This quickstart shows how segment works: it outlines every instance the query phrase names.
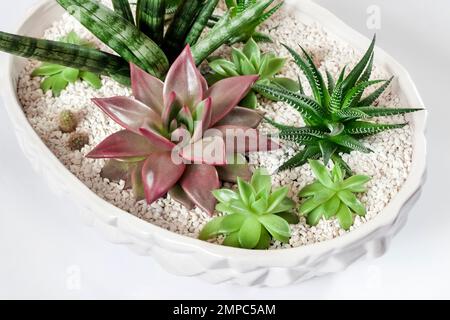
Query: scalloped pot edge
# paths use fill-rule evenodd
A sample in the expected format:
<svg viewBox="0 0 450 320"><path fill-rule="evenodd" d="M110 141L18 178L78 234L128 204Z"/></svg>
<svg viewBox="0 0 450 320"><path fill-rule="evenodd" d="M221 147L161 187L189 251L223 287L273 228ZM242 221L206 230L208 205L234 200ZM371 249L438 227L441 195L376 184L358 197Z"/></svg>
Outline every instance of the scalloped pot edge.
<svg viewBox="0 0 450 320"><path fill-rule="evenodd" d="M114 243L125 244L141 255L151 255L170 272L185 276L197 276L214 283L230 282L248 286L283 286L333 272L341 271L360 258L380 256L385 252L390 241L406 222L407 214L419 196L426 168L426 152L425 129L427 112L420 112L409 116L414 130L413 137L413 161L410 174L406 182L398 194L385 209L376 218L344 236L328 241L291 249L267 251L253 251L224 247L197 240L168 231L139 219L101 199L66 169L53 153L49 150L30 125L19 103L16 92L18 75L24 64L24 59L9 56L2 85L4 101L20 145L36 171L45 177L52 190L71 199L80 209L87 222ZM288 5L297 11L302 22L307 24L318 23L338 37L362 51L368 46L369 40L349 27L328 11L309 0L297 1L288 1ZM56 2L48 0L42 2L32 9L19 29L18 33L39 37L51 23L61 17L63 10ZM377 63L398 77L397 85L403 102L419 107L425 107L407 71L391 57L383 51L377 48Z"/></svg>

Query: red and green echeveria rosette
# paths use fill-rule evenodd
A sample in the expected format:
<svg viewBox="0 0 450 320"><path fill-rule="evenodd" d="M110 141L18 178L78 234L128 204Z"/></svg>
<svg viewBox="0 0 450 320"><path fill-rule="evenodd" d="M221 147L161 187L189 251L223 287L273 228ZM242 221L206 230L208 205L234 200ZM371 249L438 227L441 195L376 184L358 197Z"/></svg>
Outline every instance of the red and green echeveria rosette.
<svg viewBox="0 0 450 320"><path fill-rule="evenodd" d="M278 148L277 144L260 133L255 129L263 118L259 112L236 106L259 78L255 76L242 76L224 79L209 88L204 78L196 67L188 45L171 67L164 83L131 64L131 80L134 99L128 97L94 98L93 102L124 129L108 137L91 151L86 157L97 159L111 159L102 170L102 177L114 180L119 179L125 180L126 186L132 188L138 201L145 199L150 204L169 193L171 197L190 209L195 205L212 215L217 201L211 192L221 187L221 181L236 182L238 176L249 179L251 174L245 160L244 154L251 152L268 151ZM212 148L221 151L222 157L196 159L194 149L199 148ZM236 136L230 138L240 139L242 132L256 138L256 144L249 141L239 148L225 143L231 134ZM190 133L190 140L180 147L173 142L172 138L186 132ZM205 135L211 128L220 133L226 133L226 138L222 135ZM173 161L174 151L184 162Z"/></svg>

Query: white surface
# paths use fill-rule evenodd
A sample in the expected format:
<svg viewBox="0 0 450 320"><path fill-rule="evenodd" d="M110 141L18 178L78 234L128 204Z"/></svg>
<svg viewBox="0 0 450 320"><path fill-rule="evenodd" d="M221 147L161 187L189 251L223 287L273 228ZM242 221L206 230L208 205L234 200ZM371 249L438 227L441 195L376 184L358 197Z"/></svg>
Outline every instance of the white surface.
<svg viewBox="0 0 450 320"><path fill-rule="evenodd" d="M3 147L3 154L10 155L1 159L3 171L0 177L2 211L0 217L0 297L9 298L193 298L358 298L371 297L375 298L450 297L450 277L446 274L450 263L450 253L445 246L450 244L450 237L446 230L449 225L449 218L439 200L445 197L444 180L449 177L447 172L439 173L436 168L445 165L449 157L447 147L437 153L433 152L446 136L445 113L448 107L438 105L438 89L450 85L437 80L446 78L443 70L449 70L448 59L450 48L440 40L448 37L448 27L446 27L444 1L437 1L431 6L426 6L424 1L409 2L397 0L393 1L378 1L381 7L382 29L378 31L380 45L402 62L410 71L431 112L429 129L430 157L429 184L422 199L413 211L409 224L395 240L391 249L386 256L370 263L359 263L344 273L311 281L302 285L279 289L250 289L227 286L212 286L195 279L177 278L166 273L150 259L136 256L125 249L109 244L90 229L81 225L74 210L52 195L42 180L33 173L30 166L19 150L3 109L0 112L0 143ZM330 8L360 31L370 34L365 26L367 1L340 1L338 5L331 0L318 2ZM1 3L0 7L1 17L0 30L13 30L21 16L8 11L8 4ZM22 0L15 5L15 12L24 12L33 1ZM419 19L429 10L433 11L428 14L430 21L424 21L422 27ZM439 29L443 34L435 33L434 28Z"/></svg>

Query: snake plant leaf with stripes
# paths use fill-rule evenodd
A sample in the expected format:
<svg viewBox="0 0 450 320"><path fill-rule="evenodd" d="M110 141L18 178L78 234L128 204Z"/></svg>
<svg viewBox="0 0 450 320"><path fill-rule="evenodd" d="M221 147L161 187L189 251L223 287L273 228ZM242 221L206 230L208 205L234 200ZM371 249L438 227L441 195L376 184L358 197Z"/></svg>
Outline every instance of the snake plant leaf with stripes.
<svg viewBox="0 0 450 320"><path fill-rule="evenodd" d="M119 14L125 19L132 23L134 23L134 19L130 4L128 0L112 0L112 4L115 11Z"/></svg>
<svg viewBox="0 0 450 320"><path fill-rule="evenodd" d="M169 63L165 54L157 44L142 32L131 22L122 17L121 15L95 0L56 0L61 6L78 20L99 39L129 62L134 64L151 74L159 78L163 78L169 67Z"/></svg>
<svg viewBox="0 0 450 320"><path fill-rule="evenodd" d="M307 96L303 90L298 94L273 85L263 85L257 84L253 88L263 94L287 103L299 112L305 123L305 127L300 128L285 126L268 119L270 123L279 129L279 135L281 139L293 142L304 147L301 151L281 166L280 170L290 169L303 165L310 159L322 158L325 165L331 160L344 168L348 175L352 171L340 155L354 151L368 153L372 151L361 141L365 137L377 134L387 130L403 128L408 123L389 124L370 122L370 118L406 114L422 110L415 108L392 108L373 105L393 80L371 80L374 56L375 37L364 56L346 76L346 67L342 71L336 81L328 71L327 73L327 82L315 65L310 55L301 47L303 56L287 46L286 47L293 57L295 62L306 77L311 88L312 96ZM370 87L379 85L376 90L364 97L364 92Z"/></svg>
<svg viewBox="0 0 450 320"><path fill-rule="evenodd" d="M81 79L86 82L95 89L100 89L102 85L100 77L95 73L88 71L83 71L75 68L67 67L61 65L48 63L43 63L33 71L32 76L40 76L44 78L41 84L41 89L45 92L51 90L54 97L60 96L61 91L65 89L70 83L73 83ZM71 31L66 37L63 37L60 41L89 48L94 48L93 44L80 38L75 32Z"/></svg>
<svg viewBox="0 0 450 320"><path fill-rule="evenodd" d="M261 16L270 12L280 5L275 5L272 9L266 10L273 4L275 0L259 0L253 2L243 10L233 16L231 9L217 21L214 26L205 37L201 39L193 46L192 50L196 63L199 64L212 54L216 50L225 43L230 43L234 38L239 37L246 32L256 24L260 24Z"/></svg>

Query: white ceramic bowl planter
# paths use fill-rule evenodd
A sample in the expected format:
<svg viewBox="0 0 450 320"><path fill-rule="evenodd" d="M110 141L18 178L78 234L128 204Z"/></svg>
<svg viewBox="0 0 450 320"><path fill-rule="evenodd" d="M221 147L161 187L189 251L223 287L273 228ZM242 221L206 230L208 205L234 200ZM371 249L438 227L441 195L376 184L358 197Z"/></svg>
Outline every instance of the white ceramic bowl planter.
<svg viewBox="0 0 450 320"><path fill-rule="evenodd" d="M9 58L2 85L6 107L13 123L20 145L35 169L45 177L54 191L72 198L91 225L103 233L113 242L126 245L143 255L151 255L171 272L185 276L198 276L214 283L229 281L243 285L282 286L325 274L342 270L360 258L380 256L385 252L390 241L405 223L408 212L419 196L425 171L426 145L424 133L426 120L426 112L419 112L407 116L413 129L413 157L409 177L397 195L377 217L351 232L333 240L291 249L263 251L251 251L231 248L212 244L176 234L139 219L101 199L67 170L52 152L48 149L28 122L16 95L18 75L24 65L24 60L16 57ZM332 14L310 1L297 1L289 1L292 10L296 10L301 21L306 24L318 23L356 48L363 50L367 47L368 40L347 26ZM397 80L395 91L401 98L402 104L417 107L424 107L421 99L406 70L382 50L377 49L377 64L396 76ZM63 10L55 1L45 1L32 10L18 31L21 34L39 37L50 24L61 17Z"/></svg>

